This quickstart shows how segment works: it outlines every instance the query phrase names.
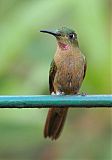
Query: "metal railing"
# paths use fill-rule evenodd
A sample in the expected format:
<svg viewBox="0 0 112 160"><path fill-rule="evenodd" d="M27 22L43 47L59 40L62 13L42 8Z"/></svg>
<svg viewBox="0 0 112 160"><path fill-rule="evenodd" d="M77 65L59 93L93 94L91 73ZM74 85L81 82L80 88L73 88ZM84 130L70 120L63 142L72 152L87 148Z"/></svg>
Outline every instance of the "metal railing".
<svg viewBox="0 0 112 160"><path fill-rule="evenodd" d="M54 96L48 95L30 95L26 96L0 96L0 108L47 108L60 107L64 107L81 108L88 108L95 107L93 108L100 107L112 107L112 95L85 95L87 96L75 95L71 96L71 95Z"/></svg>

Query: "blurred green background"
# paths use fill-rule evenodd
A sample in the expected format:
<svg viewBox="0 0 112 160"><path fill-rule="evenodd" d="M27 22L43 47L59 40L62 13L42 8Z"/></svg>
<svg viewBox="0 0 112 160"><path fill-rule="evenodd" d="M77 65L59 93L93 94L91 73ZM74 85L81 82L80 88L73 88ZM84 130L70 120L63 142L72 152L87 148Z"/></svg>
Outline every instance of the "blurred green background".
<svg viewBox="0 0 112 160"><path fill-rule="evenodd" d="M77 33L81 50L86 55L88 64L86 77L80 90L89 94L111 94L111 70L110 65L111 57L109 47L109 39L111 27L110 26L110 18L111 4L110 0L0 0L0 95L20 95L49 94L48 87L48 78L49 66L53 57L56 47L56 41L54 37L40 33L39 30L44 29L51 29L58 28L62 26L66 26L74 29ZM47 109L0 109L0 160L4 159L19 160L112 160L112 113L110 109L70 109L63 132L59 140L53 142L48 139L43 139L43 128L47 111Z"/></svg>

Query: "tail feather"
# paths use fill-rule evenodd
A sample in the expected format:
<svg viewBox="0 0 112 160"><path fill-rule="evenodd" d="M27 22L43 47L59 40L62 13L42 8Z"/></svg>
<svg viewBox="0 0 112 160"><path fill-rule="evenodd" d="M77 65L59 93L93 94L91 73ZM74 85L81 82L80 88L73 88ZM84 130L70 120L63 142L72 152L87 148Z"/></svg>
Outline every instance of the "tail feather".
<svg viewBox="0 0 112 160"><path fill-rule="evenodd" d="M59 137L61 132L63 128L67 113L68 109L69 108L52 108L50 109L49 109L45 125L44 132L44 136L45 138L48 137L52 139L52 140L56 139L55 140Z"/></svg>

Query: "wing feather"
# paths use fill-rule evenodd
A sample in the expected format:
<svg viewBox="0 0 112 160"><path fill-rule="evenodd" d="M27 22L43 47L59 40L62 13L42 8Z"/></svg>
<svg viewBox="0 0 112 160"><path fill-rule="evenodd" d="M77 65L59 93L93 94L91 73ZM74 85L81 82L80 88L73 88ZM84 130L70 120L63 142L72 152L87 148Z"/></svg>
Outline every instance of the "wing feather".
<svg viewBox="0 0 112 160"><path fill-rule="evenodd" d="M56 64L54 60L54 58L52 62L51 62L49 74L49 89L50 93L54 92L54 88L53 84L55 76L57 69Z"/></svg>
<svg viewBox="0 0 112 160"><path fill-rule="evenodd" d="M87 61L85 60L84 69L84 73L83 78L84 80L85 76L87 68Z"/></svg>

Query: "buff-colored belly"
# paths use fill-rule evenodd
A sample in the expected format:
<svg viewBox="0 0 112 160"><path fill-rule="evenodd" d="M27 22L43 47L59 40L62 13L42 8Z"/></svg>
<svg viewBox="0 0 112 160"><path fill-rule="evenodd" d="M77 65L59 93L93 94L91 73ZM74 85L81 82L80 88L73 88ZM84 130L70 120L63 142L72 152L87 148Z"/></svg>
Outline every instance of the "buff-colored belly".
<svg viewBox="0 0 112 160"><path fill-rule="evenodd" d="M55 91L64 92L66 94L75 94L79 91L81 84L83 80L84 70L84 66L83 59L81 58L76 59L75 57L75 59L71 58L72 59L67 59L66 61L62 61L58 67L57 70L57 72L54 79L54 85Z"/></svg>

